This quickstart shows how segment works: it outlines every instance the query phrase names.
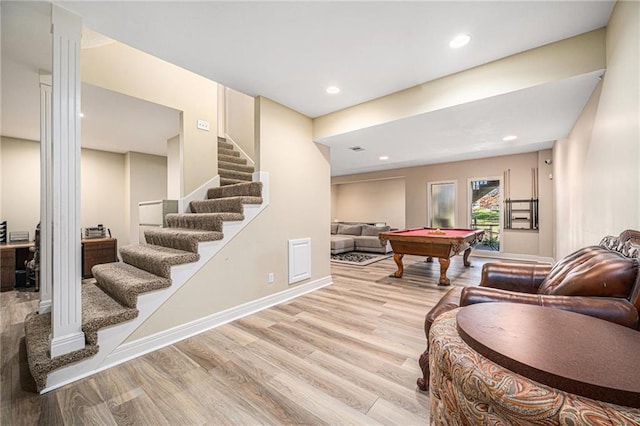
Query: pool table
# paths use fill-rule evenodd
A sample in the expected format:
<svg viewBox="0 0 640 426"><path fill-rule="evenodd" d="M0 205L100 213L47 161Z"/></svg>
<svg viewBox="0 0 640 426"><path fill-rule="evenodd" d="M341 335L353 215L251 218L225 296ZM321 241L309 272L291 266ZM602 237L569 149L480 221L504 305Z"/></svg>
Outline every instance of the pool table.
<svg viewBox="0 0 640 426"><path fill-rule="evenodd" d="M432 261L433 256L439 258L440 268L440 274L439 285L446 286L450 285L450 280L445 276L450 263L450 258L457 254L463 253L464 266L470 266L469 257L472 247L483 238L484 230L451 228L447 229L423 228L402 230L379 233L379 237L382 243L389 241L394 253L394 260L398 268L390 277L402 278L404 268L402 260L405 254L428 256L427 261Z"/></svg>

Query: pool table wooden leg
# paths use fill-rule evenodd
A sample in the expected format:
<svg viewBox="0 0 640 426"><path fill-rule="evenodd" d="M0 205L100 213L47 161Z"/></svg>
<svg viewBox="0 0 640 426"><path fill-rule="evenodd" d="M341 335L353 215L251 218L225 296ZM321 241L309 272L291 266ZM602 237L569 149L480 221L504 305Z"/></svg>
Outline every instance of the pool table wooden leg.
<svg viewBox="0 0 640 426"><path fill-rule="evenodd" d="M471 251L471 247L467 248L469 249L466 249L463 255L463 260L464 266L468 267L471 266L471 265L468 259L470 255Z"/></svg>
<svg viewBox="0 0 640 426"><path fill-rule="evenodd" d="M450 280L446 277L446 273L448 268L450 264L450 258L446 257L448 258L439 258L440 268L440 277L438 285L443 286L449 286L450 284Z"/></svg>
<svg viewBox="0 0 640 426"><path fill-rule="evenodd" d="M393 257L398 269L394 273L390 275L390 277L401 278L403 274L403 268L404 270L402 259L404 256L404 254L401 254L395 253Z"/></svg>

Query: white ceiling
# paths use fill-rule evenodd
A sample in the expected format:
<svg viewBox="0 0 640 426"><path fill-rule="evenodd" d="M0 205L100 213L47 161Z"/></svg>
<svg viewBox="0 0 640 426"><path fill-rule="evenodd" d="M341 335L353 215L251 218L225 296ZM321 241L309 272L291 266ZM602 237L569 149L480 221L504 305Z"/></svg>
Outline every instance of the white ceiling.
<svg viewBox="0 0 640 426"><path fill-rule="evenodd" d="M132 151L160 155L166 155L167 140L179 134L180 111L87 84L82 84L82 109L84 116L82 120L82 147L122 153Z"/></svg>
<svg viewBox="0 0 640 426"><path fill-rule="evenodd" d="M325 114L516 53L605 26L613 7L613 1L556 1L376 2L266 2L207 2L163 1L127 2L61 2L63 6L82 15L87 27L247 94L265 96L312 117ZM550 88L529 90L419 116L377 127L334 137L322 142L335 147L332 154L332 174L472 158L550 146L553 140L566 136L595 85L595 75ZM359 145L368 149L361 154L383 151L392 158L382 166L377 158L368 162L344 150L346 146ZM516 144L503 145L492 136L505 133L500 127L508 123L517 128L520 139ZM462 31L474 37L468 46L454 51L447 46L451 38ZM3 99L5 91L5 4L3 0ZM328 85L339 85L343 91L330 97L324 90ZM26 40L21 40L20 48L11 53L27 52ZM460 127L438 128L437 123L455 123ZM11 117L3 101L3 122ZM445 141L448 152L434 153Z"/></svg>

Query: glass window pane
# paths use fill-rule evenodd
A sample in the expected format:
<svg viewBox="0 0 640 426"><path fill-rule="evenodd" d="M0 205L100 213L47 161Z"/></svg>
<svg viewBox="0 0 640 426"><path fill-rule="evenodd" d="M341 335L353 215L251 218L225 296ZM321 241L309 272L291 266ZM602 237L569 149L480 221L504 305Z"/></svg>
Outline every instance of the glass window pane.
<svg viewBox="0 0 640 426"><path fill-rule="evenodd" d="M455 227L455 191L456 187L455 183L440 183L431 185L431 227L444 228L450 228Z"/></svg>

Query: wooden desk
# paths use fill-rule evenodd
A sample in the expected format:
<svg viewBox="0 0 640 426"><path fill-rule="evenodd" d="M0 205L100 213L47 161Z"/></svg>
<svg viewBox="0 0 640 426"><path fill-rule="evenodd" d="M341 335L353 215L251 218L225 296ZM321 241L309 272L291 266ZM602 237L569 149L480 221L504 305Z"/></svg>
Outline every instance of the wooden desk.
<svg viewBox="0 0 640 426"><path fill-rule="evenodd" d="M16 271L25 269L25 261L33 259L33 252L29 249L34 247L34 242L21 242L19 243L6 243L0 244L0 291L6 291L14 289L16 282ZM109 263L117 261L117 239L111 238L97 238L93 239L82 239L82 278L92 278L91 269L95 264Z"/></svg>
<svg viewBox="0 0 640 426"><path fill-rule="evenodd" d="M25 262L33 258L33 254L29 248L34 247L34 243L29 241L24 242L4 243L0 244L0 291L4 292L5 291L11 290L15 287L16 271L25 269Z"/></svg>
<svg viewBox="0 0 640 426"><path fill-rule="evenodd" d="M82 239L82 278L92 278L91 268L95 265L99 264L117 262L117 239L113 238L95 238L91 239Z"/></svg>

